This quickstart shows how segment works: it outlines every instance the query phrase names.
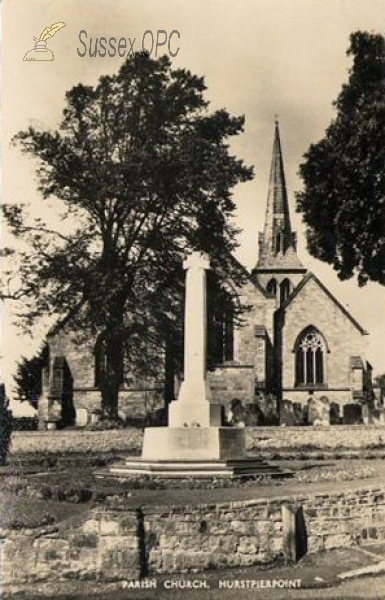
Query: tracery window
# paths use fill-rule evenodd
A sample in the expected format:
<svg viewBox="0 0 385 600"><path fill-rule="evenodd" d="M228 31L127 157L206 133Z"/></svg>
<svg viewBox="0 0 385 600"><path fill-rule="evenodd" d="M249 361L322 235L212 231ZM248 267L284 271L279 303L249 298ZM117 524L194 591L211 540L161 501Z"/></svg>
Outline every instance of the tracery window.
<svg viewBox="0 0 385 600"><path fill-rule="evenodd" d="M322 385L326 383L326 345L323 337L317 329L311 327L304 330L297 341L295 353L296 371L296 385L312 385L310 386Z"/></svg>

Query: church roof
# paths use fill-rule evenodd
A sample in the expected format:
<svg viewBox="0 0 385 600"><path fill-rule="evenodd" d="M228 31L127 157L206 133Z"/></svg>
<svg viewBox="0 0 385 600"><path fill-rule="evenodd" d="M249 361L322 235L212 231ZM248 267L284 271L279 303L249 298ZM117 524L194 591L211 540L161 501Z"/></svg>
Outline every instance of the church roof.
<svg viewBox="0 0 385 600"><path fill-rule="evenodd" d="M343 305L330 291L312 272L308 272L304 277L285 302L281 306L278 310L283 311L289 306L298 295L307 283L312 279L327 295L338 307L343 313L352 323L363 335L368 335L368 333L358 322Z"/></svg>

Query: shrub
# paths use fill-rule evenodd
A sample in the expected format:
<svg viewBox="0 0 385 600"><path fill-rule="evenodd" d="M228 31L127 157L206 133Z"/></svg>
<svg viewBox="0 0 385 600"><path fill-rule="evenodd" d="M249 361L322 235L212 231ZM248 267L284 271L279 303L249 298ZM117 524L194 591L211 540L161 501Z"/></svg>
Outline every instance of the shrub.
<svg viewBox="0 0 385 600"><path fill-rule="evenodd" d="M9 451L11 441L12 427L12 413L9 408L9 402L6 396L5 388L4 384L0 384L0 465L4 465Z"/></svg>

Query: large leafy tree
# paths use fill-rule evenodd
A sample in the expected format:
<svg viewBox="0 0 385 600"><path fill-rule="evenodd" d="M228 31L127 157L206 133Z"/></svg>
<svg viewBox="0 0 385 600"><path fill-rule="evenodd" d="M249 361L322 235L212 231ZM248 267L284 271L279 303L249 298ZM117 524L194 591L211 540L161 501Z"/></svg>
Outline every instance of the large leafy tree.
<svg viewBox="0 0 385 600"><path fill-rule="evenodd" d="M385 284L385 38L381 35L359 32L351 34L348 52L353 61L348 80L335 103L336 116L326 131L325 137L317 143L310 146L300 170L304 185L303 191L297 195L297 208L302 214L307 227L308 248L312 255L332 265L342 280L357 275L360 286L370 280Z"/></svg>
<svg viewBox="0 0 385 600"><path fill-rule="evenodd" d="M154 61L146 53L138 53L124 62L117 75L101 77L95 87L79 85L68 91L61 124L57 131L41 131L31 127L17 134L15 141L24 152L39 160L38 181L43 200L54 198L65 224L72 223L70 233L59 224L28 218L22 205L5 206L5 214L13 232L28 243L28 250L22 252L20 275L23 282L23 325L30 329L44 314L54 313L75 331L94 335L103 346L102 408L109 418L117 417L118 395L125 357L139 364L145 359L148 348L174 346L179 334L183 280L181 265L186 252L193 249L209 253L213 266L223 280L229 277L241 282L243 275L231 258L236 231L231 220L235 207L231 190L237 183L252 178L252 170L231 154L227 140L243 131L244 117L233 117L226 110L209 111L204 80L183 69L173 69L167 56Z"/></svg>

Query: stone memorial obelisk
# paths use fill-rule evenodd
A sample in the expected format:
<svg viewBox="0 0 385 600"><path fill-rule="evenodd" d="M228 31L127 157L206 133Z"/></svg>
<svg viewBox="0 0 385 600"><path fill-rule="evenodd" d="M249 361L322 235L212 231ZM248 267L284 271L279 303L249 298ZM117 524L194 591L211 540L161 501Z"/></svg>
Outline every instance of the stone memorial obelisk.
<svg viewBox="0 0 385 600"><path fill-rule="evenodd" d="M124 464L118 463L109 468L107 473L120 476L129 476L142 474L165 477L219 477L246 476L267 472L271 473L274 469L259 459L246 457L244 429L222 426L222 405L212 402L206 375L206 342L207 332L206 321L207 317L206 300L206 272L210 267L208 257L194 251L184 263L186 271L185 327L184 350L184 379L177 399L169 404L168 427L151 427L145 429L142 453L141 458L128 458Z"/></svg>
<svg viewBox="0 0 385 600"><path fill-rule="evenodd" d="M183 264L186 271L184 359L184 379L177 399L169 404L168 427L154 428L146 428L142 455L143 459L174 460L214 460L232 458L241 458L244 454L244 432L238 429L222 426L222 405L212 402L206 376L206 322L207 318L206 297L206 272L210 267L208 256L194 251Z"/></svg>
<svg viewBox="0 0 385 600"><path fill-rule="evenodd" d="M206 376L206 348L207 344L206 319L207 308L206 291L206 272L210 267L209 259L204 255L196 252L189 256L183 265L186 271L184 356L184 379L182 383L177 401L171 403L169 407L169 427L201 427L218 426L222 424L221 414L222 410L220 404L211 404L211 395Z"/></svg>

